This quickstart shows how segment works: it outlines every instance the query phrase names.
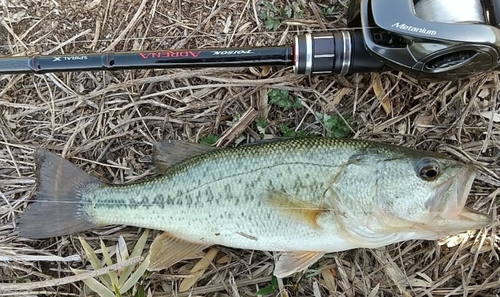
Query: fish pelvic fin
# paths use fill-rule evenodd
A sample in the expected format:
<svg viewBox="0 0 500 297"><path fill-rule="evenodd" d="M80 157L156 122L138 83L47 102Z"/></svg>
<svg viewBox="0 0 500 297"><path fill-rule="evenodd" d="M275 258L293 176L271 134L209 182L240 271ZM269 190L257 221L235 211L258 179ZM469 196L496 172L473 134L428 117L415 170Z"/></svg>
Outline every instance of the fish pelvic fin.
<svg viewBox="0 0 500 297"><path fill-rule="evenodd" d="M96 184L101 184L102 182L88 174L70 162L52 153L42 149L37 149L35 156L35 162L37 170L37 174L38 194L35 202L26 209L18 222L18 228L19 236L33 239L48 238L52 237L72 234L88 230L96 227L92 219L87 210L88 207L83 199L83 193L88 189L89 185Z"/></svg>
<svg viewBox="0 0 500 297"><path fill-rule="evenodd" d="M292 275L293 273L300 272L306 270L310 266L319 260L326 253L318 252L286 252L279 256L278 260L275 264L274 275L278 278L283 278Z"/></svg>

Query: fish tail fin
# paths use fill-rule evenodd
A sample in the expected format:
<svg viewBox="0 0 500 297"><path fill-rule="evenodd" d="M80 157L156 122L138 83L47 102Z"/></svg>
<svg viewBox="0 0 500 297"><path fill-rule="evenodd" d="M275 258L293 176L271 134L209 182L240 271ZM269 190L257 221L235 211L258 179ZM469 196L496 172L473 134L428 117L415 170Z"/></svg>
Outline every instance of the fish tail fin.
<svg viewBox="0 0 500 297"><path fill-rule="evenodd" d="M88 174L70 162L54 154L38 148L35 155L35 162L37 170L38 195L35 202L23 213L18 223L19 236L36 239L67 235L88 230L97 227L87 210L86 202L82 196L90 184L101 184L102 182Z"/></svg>

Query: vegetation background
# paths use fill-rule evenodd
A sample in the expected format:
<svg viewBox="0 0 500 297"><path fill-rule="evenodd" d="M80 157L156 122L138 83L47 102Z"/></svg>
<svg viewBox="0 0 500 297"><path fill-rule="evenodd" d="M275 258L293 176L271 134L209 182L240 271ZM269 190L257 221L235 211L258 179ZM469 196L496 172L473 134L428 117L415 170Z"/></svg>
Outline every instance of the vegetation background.
<svg viewBox="0 0 500 297"><path fill-rule="evenodd" d="M456 235L437 241L411 241L374 250L360 249L327 255L305 273L279 281L271 277L274 259L273 253L230 249L222 247L207 251L206 257L213 257L212 264L195 259L182 262L166 271L151 273L141 267L151 241L158 232L120 226L92 230L83 234L35 241L19 238L15 230L17 219L35 193L33 149L42 147L65 157L86 171L110 183L133 183L153 176L149 162L153 141L172 138L223 146L233 146L264 138L314 136L361 138L444 153L456 159L473 162L481 169L469 199L469 206L497 217L500 180L500 109L498 73L487 73L470 79L439 83L416 81L397 72L313 77L294 75L290 68L264 67L260 68L142 70L6 75L0 77L0 296L114 296L254 296L258 293L275 296L280 292L295 296L495 296L500 294L498 243L497 227ZM11 0L0 2L0 54L4 56L42 54L80 54L92 52L220 47L290 45L295 34L344 28L347 0L316 1L184 0Z"/></svg>

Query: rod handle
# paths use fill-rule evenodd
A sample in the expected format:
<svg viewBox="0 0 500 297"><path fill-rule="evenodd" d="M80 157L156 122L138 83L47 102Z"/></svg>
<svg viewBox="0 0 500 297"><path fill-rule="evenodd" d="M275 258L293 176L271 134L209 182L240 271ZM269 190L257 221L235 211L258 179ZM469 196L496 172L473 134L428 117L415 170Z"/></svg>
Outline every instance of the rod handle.
<svg viewBox="0 0 500 297"><path fill-rule="evenodd" d="M364 72L380 71L384 67L384 63L369 54L365 47L361 30L355 30L351 31L342 31L308 34L301 35L295 37L294 50L294 69L295 73L308 75L331 74L339 74L343 75L348 74Z"/></svg>

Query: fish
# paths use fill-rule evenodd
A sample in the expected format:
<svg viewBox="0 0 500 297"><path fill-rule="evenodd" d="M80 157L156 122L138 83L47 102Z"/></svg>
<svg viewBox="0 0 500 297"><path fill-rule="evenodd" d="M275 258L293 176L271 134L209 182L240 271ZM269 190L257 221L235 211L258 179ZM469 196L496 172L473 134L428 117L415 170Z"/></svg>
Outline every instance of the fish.
<svg viewBox="0 0 500 297"><path fill-rule="evenodd" d="M276 277L283 278L305 270L325 254L359 248L378 248L391 244L409 240L433 240L472 229L484 228L493 222L491 217L465 206L470 191L477 172L474 165L460 162L442 154L364 140L323 138L308 138L284 139L223 149L177 140L166 140L156 144L153 159L162 174L149 180L131 184L107 184L90 175L69 161L43 149L38 149L34 155L37 169L37 198L24 212L18 223L18 236L34 239L76 234L102 226L118 224L160 230L164 232L155 238L150 248L150 271L159 270L196 255L212 245L219 245L235 248L279 252L273 273Z"/></svg>

